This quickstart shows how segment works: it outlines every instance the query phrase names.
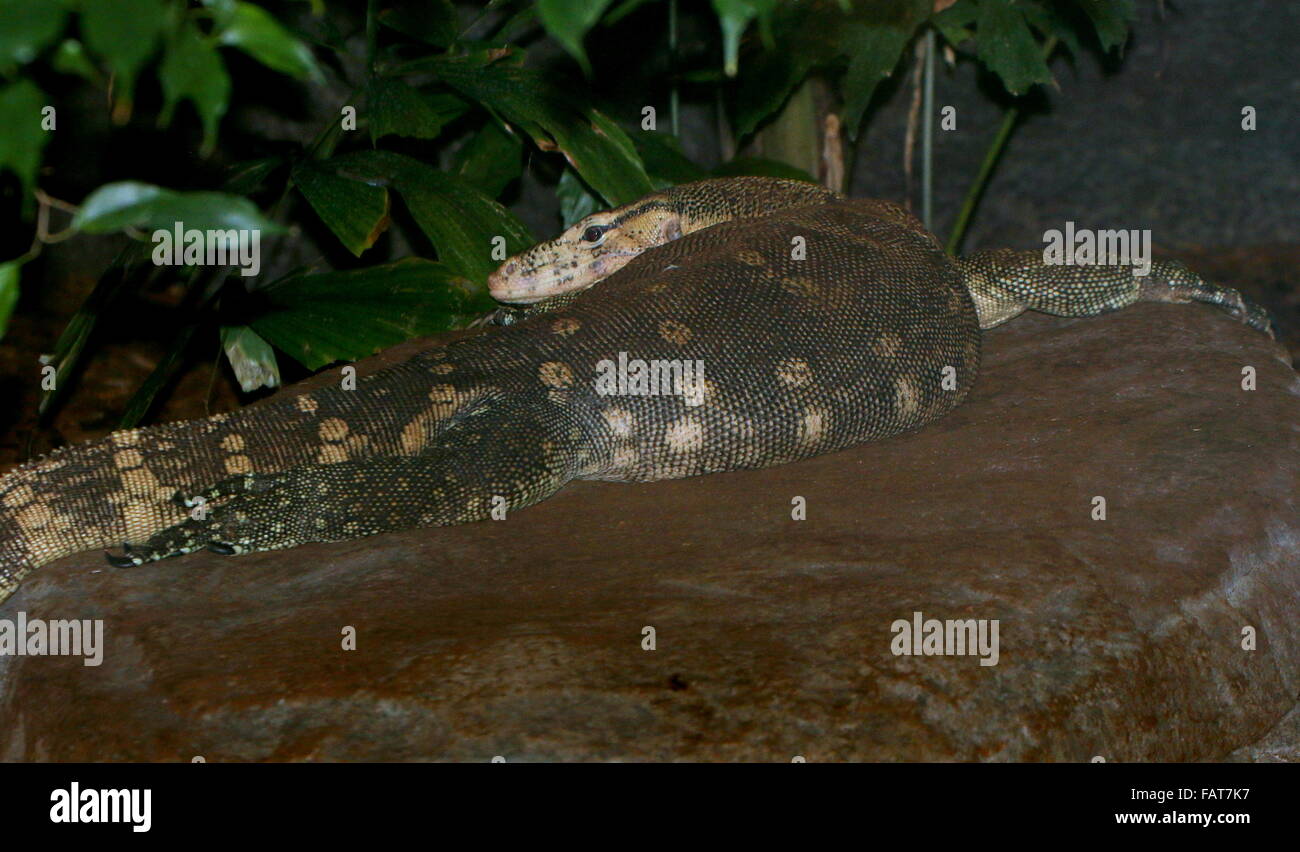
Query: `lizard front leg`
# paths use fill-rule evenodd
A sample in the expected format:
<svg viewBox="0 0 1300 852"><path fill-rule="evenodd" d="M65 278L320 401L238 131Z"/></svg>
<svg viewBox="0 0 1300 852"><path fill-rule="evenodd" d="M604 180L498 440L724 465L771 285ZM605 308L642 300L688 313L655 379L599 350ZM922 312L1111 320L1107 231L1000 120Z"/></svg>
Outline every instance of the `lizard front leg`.
<svg viewBox="0 0 1300 852"><path fill-rule="evenodd" d="M124 567L208 548L218 553L237 554L293 547L305 543L347 540L392 530L466 523L545 500L576 476L588 461L580 429L573 425L562 407L538 402L521 407L502 399L440 435L435 444L412 456L386 456L327 464L308 464L277 472L232 477L184 499L194 510L190 518L141 542L125 544L125 557L109 557L112 563Z"/></svg>

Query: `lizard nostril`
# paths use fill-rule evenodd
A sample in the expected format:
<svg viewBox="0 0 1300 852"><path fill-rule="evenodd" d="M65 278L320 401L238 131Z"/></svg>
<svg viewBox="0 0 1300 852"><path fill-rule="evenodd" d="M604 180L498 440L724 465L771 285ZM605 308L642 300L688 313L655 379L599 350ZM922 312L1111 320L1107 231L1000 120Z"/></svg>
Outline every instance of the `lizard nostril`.
<svg viewBox="0 0 1300 852"><path fill-rule="evenodd" d="M514 262L509 262L503 269L503 273L507 276L514 275L517 269L517 264Z"/></svg>

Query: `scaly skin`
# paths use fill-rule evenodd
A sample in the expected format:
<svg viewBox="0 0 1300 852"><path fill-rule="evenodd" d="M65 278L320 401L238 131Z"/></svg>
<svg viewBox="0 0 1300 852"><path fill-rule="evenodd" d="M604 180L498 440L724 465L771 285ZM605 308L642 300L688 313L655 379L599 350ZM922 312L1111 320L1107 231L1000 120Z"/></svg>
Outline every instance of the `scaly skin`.
<svg viewBox="0 0 1300 852"><path fill-rule="evenodd" d="M68 554L126 544L125 564L137 564L203 548L239 553L354 538L409 527L463 523L539 502L575 478L642 481L780 464L919 428L960 404L979 369L980 325L994 325L1027 308L1074 316L1101 313L1142 299L1211 301L1258 327L1267 318L1232 291L1213 287L1172 265L1156 265L1150 279L1135 280L1125 267L1045 267L1034 253L984 253L957 263L911 216L884 202L843 200L808 184L747 178L689 184L603 214L507 262L493 279L494 293L544 301L515 316L516 322L426 350L409 361L358 381L356 389L321 388L227 415L122 432L23 465L0 478L0 601L33 569ZM597 381L618 358L703 365L702 381L661 395L601 393ZM609 227L597 241L581 239L592 224ZM804 260L791 256L799 237L807 248Z"/></svg>

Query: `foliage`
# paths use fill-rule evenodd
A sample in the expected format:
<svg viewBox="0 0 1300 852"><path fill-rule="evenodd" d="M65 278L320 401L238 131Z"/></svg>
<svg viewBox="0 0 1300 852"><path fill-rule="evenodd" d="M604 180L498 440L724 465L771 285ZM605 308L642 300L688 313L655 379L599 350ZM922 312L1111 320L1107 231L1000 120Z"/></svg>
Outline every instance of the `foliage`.
<svg viewBox="0 0 1300 852"><path fill-rule="evenodd" d="M262 65L265 84L319 88L339 82L352 92L315 137L235 166L225 186L195 193L131 180L101 186L86 196L72 224L73 233L125 232L137 240L113 263L49 356L62 388L91 338L97 319L150 271L150 232L183 222L185 228L256 228L278 247L303 238L309 214L359 263L356 267L284 270L277 280L184 266L166 270L190 288L178 348L208 318L218 315L223 348L246 390L278 381L277 351L312 369L369 354L406 338L462 325L489 307L484 280L502 258L533 243L534 236L504 204L525 171L555 184L559 211L566 225L601 207L626 203L657 188L714 174L770 174L810 179L787 165L744 157L708 169L685 157L676 137L649 129L628 129L579 82L621 71L608 56L594 61L586 48L594 34L634 18L665 41L670 0L493 0L475 9L446 0L371 0L355 30L340 33L332 0L280 3L275 12L243 0L0 0L0 173L13 173L28 215L49 131L43 124L50 100L37 84L44 74L73 75L108 92L112 120L124 124L152 91L160 125L197 120L204 158L218 150L224 116L238 102L229 65L237 52ZM672 55L672 86L704 86L727 102L734 142L743 142L778 113L796 87L814 73L838 86L843 124L856 135L880 82L895 71L916 35L932 25L950 46L990 70L1014 96L1051 79L1040 43L1052 37L1075 53L1090 42L1105 52L1122 47L1133 12L1131 0L793 0L716 0L682 12L713 33L710 58ZM438 259L365 260L395 222L417 247L425 243ZM17 299L19 269L39 248L0 264L0 334ZM128 420L138 419L179 359L169 356L131 404ZM530 60L549 51L573 60L567 73L549 73ZM428 156L411 157L413 142Z"/></svg>

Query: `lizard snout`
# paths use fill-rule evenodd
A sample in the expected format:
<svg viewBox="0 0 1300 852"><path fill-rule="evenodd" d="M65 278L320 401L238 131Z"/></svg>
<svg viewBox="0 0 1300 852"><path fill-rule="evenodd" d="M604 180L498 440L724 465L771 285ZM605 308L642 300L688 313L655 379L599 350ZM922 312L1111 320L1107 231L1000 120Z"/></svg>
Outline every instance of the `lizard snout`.
<svg viewBox="0 0 1300 852"><path fill-rule="evenodd" d="M510 303L528 302L537 300L538 281L536 275L519 275L519 263L513 260L507 262L489 275L487 283L490 295L498 301Z"/></svg>

